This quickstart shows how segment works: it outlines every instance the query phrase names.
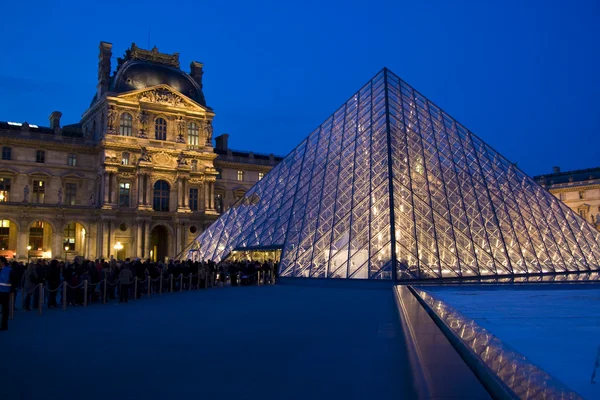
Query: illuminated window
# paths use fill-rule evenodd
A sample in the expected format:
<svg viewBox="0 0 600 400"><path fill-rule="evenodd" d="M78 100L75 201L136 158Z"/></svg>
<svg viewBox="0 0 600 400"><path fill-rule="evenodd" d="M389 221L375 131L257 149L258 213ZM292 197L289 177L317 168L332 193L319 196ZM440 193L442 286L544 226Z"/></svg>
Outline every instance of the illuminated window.
<svg viewBox="0 0 600 400"><path fill-rule="evenodd" d="M192 171L196 172L198 168L198 161L196 160L192 160L191 163L191 171Z"/></svg>
<svg viewBox="0 0 600 400"><path fill-rule="evenodd" d="M0 178L0 202L8 202L10 198L11 179L9 178Z"/></svg>
<svg viewBox="0 0 600 400"><path fill-rule="evenodd" d="M77 188L77 184L75 183L66 183L65 188L65 204L68 205L75 205L76 203Z"/></svg>
<svg viewBox="0 0 600 400"><path fill-rule="evenodd" d="M199 125L194 122L190 122L188 125L188 144L190 148L194 148L198 147L199 143Z"/></svg>
<svg viewBox="0 0 600 400"><path fill-rule="evenodd" d="M43 150L37 150L36 153L36 162L39 163L45 163L45 151Z"/></svg>
<svg viewBox="0 0 600 400"><path fill-rule="evenodd" d="M76 166L77 162L77 158L76 154L70 153L68 156L68 165L71 166Z"/></svg>
<svg viewBox="0 0 600 400"><path fill-rule="evenodd" d="M11 155L12 149L9 147L4 146L3 148L2 146L2 160L11 160Z"/></svg>
<svg viewBox="0 0 600 400"><path fill-rule="evenodd" d="M0 220L0 249L3 250L7 249L9 245L10 222L9 220L8 220Z"/></svg>
<svg viewBox="0 0 600 400"><path fill-rule="evenodd" d="M168 183L163 180L159 180L154 184L154 188L153 209L156 211L169 211L169 202L170 188Z"/></svg>
<svg viewBox="0 0 600 400"><path fill-rule="evenodd" d="M239 181L243 181L244 179L244 171L240 170L238 170L237 173L237 180Z"/></svg>
<svg viewBox="0 0 600 400"><path fill-rule="evenodd" d="M75 223L71 223L67 225L66 225L63 232L63 249L67 247L68 247L68 251L74 251L75 249L76 235L76 225Z"/></svg>
<svg viewBox="0 0 600 400"><path fill-rule="evenodd" d="M122 207L129 207L130 201L130 183L124 182L125 183L120 183L119 188L119 206Z"/></svg>
<svg viewBox="0 0 600 400"><path fill-rule="evenodd" d="M587 210L583 209L579 209L579 214L583 219L587 219Z"/></svg>
<svg viewBox="0 0 600 400"><path fill-rule="evenodd" d="M579 199L584 199L584 196L585 192L583 191L579 191Z"/></svg>
<svg viewBox="0 0 600 400"><path fill-rule="evenodd" d="M155 138L158 140L166 140L167 134L167 123L165 119L161 118L157 118L155 121Z"/></svg>
<svg viewBox="0 0 600 400"><path fill-rule="evenodd" d="M198 188L190 188L189 191L189 206L192 211L198 211L198 192L199 194Z"/></svg>
<svg viewBox="0 0 600 400"><path fill-rule="evenodd" d="M258 175L258 180L262 180L264 178L264 174L263 172L259 172Z"/></svg>
<svg viewBox="0 0 600 400"><path fill-rule="evenodd" d="M125 136L132 136L132 131L133 119L131 114L127 113L122 113L120 119L120 124L119 131L120 135Z"/></svg>
<svg viewBox="0 0 600 400"><path fill-rule="evenodd" d="M44 221L37 221L33 223L30 229L29 236L29 244L33 250L43 250L44 234Z"/></svg>
<svg viewBox="0 0 600 400"><path fill-rule="evenodd" d="M41 180L34 180L33 183L33 191L32 202L35 203L44 203L45 193L45 182Z"/></svg>
<svg viewBox="0 0 600 400"><path fill-rule="evenodd" d="M123 152L122 155L122 165L129 165L130 159L130 153L126 152Z"/></svg>

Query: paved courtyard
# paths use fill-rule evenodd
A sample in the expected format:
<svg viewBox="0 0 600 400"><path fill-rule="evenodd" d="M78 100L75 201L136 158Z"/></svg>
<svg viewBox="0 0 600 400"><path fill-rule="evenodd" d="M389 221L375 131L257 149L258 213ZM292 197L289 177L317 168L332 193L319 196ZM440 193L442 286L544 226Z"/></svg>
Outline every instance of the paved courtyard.
<svg viewBox="0 0 600 400"><path fill-rule="evenodd" d="M51 398L70 399L158 399L191 397L229 399L317 399L326 398L363 399L367 398L388 399L414 398L411 376L391 289L371 290L277 285L273 286L228 288L170 294L130 302L125 305L93 305L86 309L70 307L68 311L46 310L42 316L18 311L7 332L0 334L1 374L4 383L2 398L13 399Z"/></svg>

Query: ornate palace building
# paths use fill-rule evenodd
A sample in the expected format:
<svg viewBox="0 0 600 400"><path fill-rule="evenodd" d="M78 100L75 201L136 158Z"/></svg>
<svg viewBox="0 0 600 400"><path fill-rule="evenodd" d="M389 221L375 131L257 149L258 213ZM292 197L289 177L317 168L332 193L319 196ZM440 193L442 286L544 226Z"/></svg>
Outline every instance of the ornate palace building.
<svg viewBox="0 0 600 400"><path fill-rule="evenodd" d="M192 61L189 73L180 69L179 54L162 54L155 48L150 51L141 49L133 44L111 74L112 44L100 42L97 91L79 123L62 127L60 111L51 113L49 128L26 123L0 122L2 156L0 162L0 254L23 260L34 257L53 258L71 258L78 254L88 258L139 257L159 260L177 255L186 245L217 218L219 214L275 165L279 158L233 153L226 148L227 135L221 135L219 143L225 142L225 149L215 152L212 143L212 121L215 114L206 103L202 88L203 64ZM230 175L232 167L238 179L218 179ZM219 176L217 156L223 157Z"/></svg>
<svg viewBox="0 0 600 400"><path fill-rule="evenodd" d="M562 201L569 207L583 218L595 225L597 229L600 229L600 167L587 169L561 172L559 167L553 167L553 173L534 177L535 181Z"/></svg>

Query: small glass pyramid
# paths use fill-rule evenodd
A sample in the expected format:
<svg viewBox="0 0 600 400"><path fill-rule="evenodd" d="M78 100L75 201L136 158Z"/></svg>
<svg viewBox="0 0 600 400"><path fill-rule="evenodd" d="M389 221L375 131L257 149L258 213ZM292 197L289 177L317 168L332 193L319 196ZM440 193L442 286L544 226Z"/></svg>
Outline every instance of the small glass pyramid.
<svg viewBox="0 0 600 400"><path fill-rule="evenodd" d="M471 132L387 69L383 69L309 136L240 200L188 246L179 258L223 260L233 249L282 248L280 276L316 278L346 278L399 280L474 277L492 277L597 270L600 257L600 233Z"/></svg>

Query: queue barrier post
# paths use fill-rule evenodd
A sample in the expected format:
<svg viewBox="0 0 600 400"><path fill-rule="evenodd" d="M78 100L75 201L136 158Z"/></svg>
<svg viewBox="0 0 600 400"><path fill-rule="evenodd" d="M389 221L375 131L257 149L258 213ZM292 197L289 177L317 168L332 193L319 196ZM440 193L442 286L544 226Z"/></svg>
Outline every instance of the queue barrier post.
<svg viewBox="0 0 600 400"><path fill-rule="evenodd" d="M180 273L180 292L184 291L183 290L183 273Z"/></svg>
<svg viewBox="0 0 600 400"><path fill-rule="evenodd" d="M67 282L65 281L63 281L62 300L62 305L63 311L66 311L67 309Z"/></svg>
<svg viewBox="0 0 600 400"><path fill-rule="evenodd" d="M9 319L12 320L14 319L14 313L15 297L15 293L13 292L11 292L9 299ZM6 310L3 310L3 312L6 312Z"/></svg>
<svg viewBox="0 0 600 400"><path fill-rule="evenodd" d="M172 273L169 277L170 281L170 293L173 293L173 277Z"/></svg>
<svg viewBox="0 0 600 400"><path fill-rule="evenodd" d="M104 279L103 292L103 304L106 304L107 300L107 278L106 275Z"/></svg>
<svg viewBox="0 0 600 400"><path fill-rule="evenodd" d="M42 310L44 299L44 288L42 283L41 283L39 284L38 285L38 291L39 289L38 295L39 299L38 300L38 310L40 316L42 314Z"/></svg>
<svg viewBox="0 0 600 400"><path fill-rule="evenodd" d="M87 307L88 303L88 279L84 280L84 307Z"/></svg>

